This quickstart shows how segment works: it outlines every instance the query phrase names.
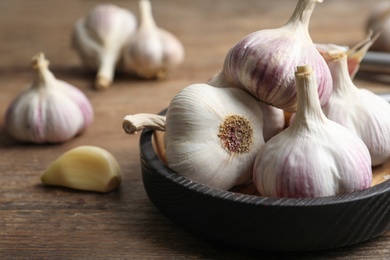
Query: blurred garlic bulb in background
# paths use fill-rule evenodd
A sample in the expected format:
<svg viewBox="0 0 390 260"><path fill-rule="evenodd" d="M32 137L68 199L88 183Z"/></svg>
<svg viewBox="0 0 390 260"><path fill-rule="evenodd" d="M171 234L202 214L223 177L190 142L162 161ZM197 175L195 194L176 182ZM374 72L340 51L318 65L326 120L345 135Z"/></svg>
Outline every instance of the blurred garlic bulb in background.
<svg viewBox="0 0 390 260"><path fill-rule="evenodd" d="M7 132L17 140L21 141L37 143L58 143L66 141L83 132L91 123L93 119L93 109L87 97L77 88L63 81L56 79L48 69L49 62L45 58L42 52L33 58L32 66L35 71L35 78L32 84L16 98L11 103L6 112L5 121L4 125Z"/></svg>
<svg viewBox="0 0 390 260"><path fill-rule="evenodd" d="M184 48L181 42L171 33L157 26L153 17L151 8L151 4L149 0L139 0L140 15L141 15L139 27L137 31L124 49L123 57L124 69L134 73L143 78L156 78L160 79L166 77L168 72L179 65L184 60Z"/></svg>
<svg viewBox="0 0 390 260"><path fill-rule="evenodd" d="M361 139L345 127L326 118L321 109L314 72L311 66L298 66L296 76L298 96L298 107L294 121L290 126L267 142L257 155L254 165L254 183L261 195L272 197L292 197L296 198L332 196L337 194L348 193L370 187L372 178L371 162L369 151Z"/></svg>
<svg viewBox="0 0 390 260"><path fill-rule="evenodd" d="M327 53L331 60L328 64L332 74L334 90L328 103L322 108L325 115L330 119L348 128L360 137L366 145L370 153L373 166L381 164L390 158L390 104L382 98L368 90L357 88L352 81L348 72L347 57L344 52L336 51Z"/></svg>
<svg viewBox="0 0 390 260"><path fill-rule="evenodd" d="M382 1L374 6L368 18L366 26L366 30L372 30L381 34L379 36L370 49L377 51L390 52L390 1Z"/></svg>
<svg viewBox="0 0 390 260"><path fill-rule="evenodd" d="M116 67L121 55L122 49L136 30L137 22L135 16L130 11L111 4L98 4L88 13L86 17L77 21L75 25L72 37L72 44L86 66L97 71L95 86L96 89L103 89L107 88L112 84Z"/></svg>

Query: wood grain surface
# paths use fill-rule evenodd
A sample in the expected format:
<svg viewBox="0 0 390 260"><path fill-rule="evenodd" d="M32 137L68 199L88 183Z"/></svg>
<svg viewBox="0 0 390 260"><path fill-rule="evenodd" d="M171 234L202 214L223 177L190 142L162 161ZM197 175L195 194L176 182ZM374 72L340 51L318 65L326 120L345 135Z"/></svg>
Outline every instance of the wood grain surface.
<svg viewBox="0 0 390 260"><path fill-rule="evenodd" d="M90 98L95 111L95 120L85 134L61 145L28 145L16 143L0 130L0 259L388 259L390 255L390 232L364 243L348 247L318 252L287 253L245 250L208 241L186 232L157 210L147 197L142 183L139 153L139 136L127 136L121 126L124 115L143 112L157 113L166 108L174 95L181 89L189 84L203 82L219 71L226 53L233 44L249 33L259 29L279 27L285 23L291 14L297 1L285 0L268 1L262 0L214 0L177 0L153 1L154 12L157 23L178 36L186 47L186 58L184 64L163 81L151 81L141 80L125 74L117 74L113 87L103 92L92 91L94 74L83 69L76 54L70 47L70 36L74 23L99 1L92 0L86 1L78 0L56 1L1 0L0 6L0 129L6 108L13 98L32 81L31 59L37 52L43 51L51 62L50 68L57 77L77 86ZM64 152L80 145L97 145L109 150L119 162L123 172L123 182L119 190L106 194L101 194L46 187L40 183L41 172L54 160ZM345 45L353 45L365 37L364 25L372 5L380 1L348 0L326 0L315 8L309 30L315 42L329 42ZM359 86L368 88L376 92L389 92L389 76L370 73L359 73L355 82ZM130 9L138 16L137 1L131 0L121 1L117 0L111 2Z"/></svg>

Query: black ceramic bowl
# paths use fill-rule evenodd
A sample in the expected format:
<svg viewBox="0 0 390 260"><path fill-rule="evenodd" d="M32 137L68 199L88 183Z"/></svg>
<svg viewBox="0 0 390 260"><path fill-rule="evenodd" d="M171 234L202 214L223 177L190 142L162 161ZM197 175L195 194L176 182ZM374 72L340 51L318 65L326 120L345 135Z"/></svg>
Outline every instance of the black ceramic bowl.
<svg viewBox="0 0 390 260"><path fill-rule="evenodd" d="M150 199L159 210L175 222L192 232L210 239L234 245L264 250L295 251L316 250L340 247L362 242L381 235L390 230L390 179L368 189L344 195L318 198L303 199L281 198L270 198L214 189L186 178L167 167L159 157L153 144L153 130L144 130L141 136L140 147L143 180L145 189Z"/></svg>

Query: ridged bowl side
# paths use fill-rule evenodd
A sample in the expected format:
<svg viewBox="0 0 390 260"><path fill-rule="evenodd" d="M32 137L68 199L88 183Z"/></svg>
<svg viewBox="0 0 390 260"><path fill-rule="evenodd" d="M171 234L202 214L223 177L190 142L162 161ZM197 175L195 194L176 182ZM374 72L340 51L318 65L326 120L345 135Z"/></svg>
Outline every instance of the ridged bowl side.
<svg viewBox="0 0 390 260"><path fill-rule="evenodd" d="M242 194L214 189L202 184L192 181L168 168L160 159L156 153L152 141L153 131L147 129L141 134L140 143L140 149L143 183L148 196L154 205L164 214L178 224L192 232L210 239L234 245L265 250L292 251L301 251L327 249L345 246L365 241L378 236L390 230L390 179L384 182L368 189L344 195L309 199L281 199Z"/></svg>

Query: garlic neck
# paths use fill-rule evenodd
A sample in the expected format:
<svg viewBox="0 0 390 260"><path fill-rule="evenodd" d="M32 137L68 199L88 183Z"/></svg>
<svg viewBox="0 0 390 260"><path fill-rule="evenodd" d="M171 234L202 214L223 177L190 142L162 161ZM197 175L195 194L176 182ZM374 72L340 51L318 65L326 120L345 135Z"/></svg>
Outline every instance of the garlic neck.
<svg viewBox="0 0 390 260"><path fill-rule="evenodd" d="M310 19L315 6L316 2L322 2L322 0L299 0L299 1L295 9L293 14L289 20L288 19L287 25L290 25L295 26L299 23L301 24L308 30Z"/></svg>
<svg viewBox="0 0 390 260"><path fill-rule="evenodd" d="M306 65L302 66L298 66L297 71L295 76L296 78L298 105L295 119L292 126L294 127L302 125L306 127L310 127L310 122L325 122L326 118L322 111L319 99L317 88L318 88L315 75L313 69L310 65Z"/></svg>
<svg viewBox="0 0 390 260"><path fill-rule="evenodd" d="M106 51L106 52L102 54L101 59L100 66L98 70L97 77L95 85L96 89L103 89L108 88L111 84L113 80L115 67L118 59L118 56L116 52L108 51Z"/></svg>
<svg viewBox="0 0 390 260"><path fill-rule="evenodd" d="M156 25L155 21L153 17L152 11L151 4L149 0L141 0L139 1L140 15L140 25L143 27L156 27Z"/></svg>
<svg viewBox="0 0 390 260"><path fill-rule="evenodd" d="M35 72L35 77L33 81L32 86L36 88L41 88L52 84L48 84L56 79L55 78L55 77L48 68L49 64L50 64L48 60L46 60L44 54L40 53L34 57L33 58L32 62L32 66L36 73Z"/></svg>
<svg viewBox="0 0 390 260"><path fill-rule="evenodd" d="M334 56L334 59L329 62L328 65L331 72L333 83L333 91L339 93L347 92L351 89L356 88L353 82L349 73L347 57L345 53L343 53L339 55L341 56Z"/></svg>

